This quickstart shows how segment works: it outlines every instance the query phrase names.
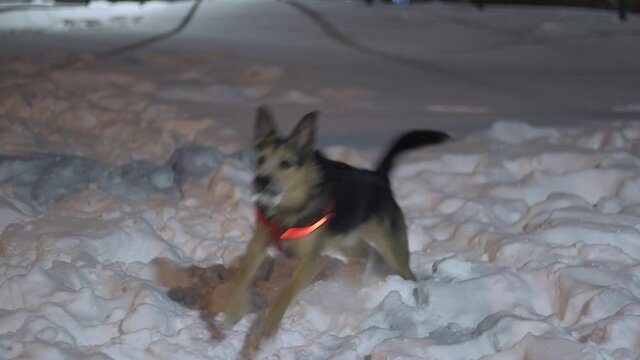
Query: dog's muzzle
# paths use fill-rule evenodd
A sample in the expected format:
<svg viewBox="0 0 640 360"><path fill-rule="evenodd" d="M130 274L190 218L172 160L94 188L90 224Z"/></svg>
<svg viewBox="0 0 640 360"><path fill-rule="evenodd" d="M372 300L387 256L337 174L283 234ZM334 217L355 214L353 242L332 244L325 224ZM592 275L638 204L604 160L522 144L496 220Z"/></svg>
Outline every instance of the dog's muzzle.
<svg viewBox="0 0 640 360"><path fill-rule="evenodd" d="M255 192L253 198L252 198L255 204L266 209L273 209L281 202L282 198L282 190L274 183L270 177L264 176L256 176L254 179L253 184Z"/></svg>
<svg viewBox="0 0 640 360"><path fill-rule="evenodd" d="M256 176L253 182L255 191L258 193L264 191L271 183L271 178L267 176Z"/></svg>

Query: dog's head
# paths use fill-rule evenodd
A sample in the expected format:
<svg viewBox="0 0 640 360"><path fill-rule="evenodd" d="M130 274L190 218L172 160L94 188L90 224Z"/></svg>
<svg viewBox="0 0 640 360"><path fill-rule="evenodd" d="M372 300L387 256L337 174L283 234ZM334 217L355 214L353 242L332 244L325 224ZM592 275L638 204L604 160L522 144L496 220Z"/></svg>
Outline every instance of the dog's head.
<svg viewBox="0 0 640 360"><path fill-rule="evenodd" d="M257 111L255 125L255 135L254 140L256 160L255 168L254 188L255 192L254 199L257 205L267 212L273 214L278 208L295 209L301 207L308 200L313 188L320 180L314 154L314 141L316 112L309 113L303 117L288 136L283 137L279 135L272 115L266 107L260 106Z"/></svg>

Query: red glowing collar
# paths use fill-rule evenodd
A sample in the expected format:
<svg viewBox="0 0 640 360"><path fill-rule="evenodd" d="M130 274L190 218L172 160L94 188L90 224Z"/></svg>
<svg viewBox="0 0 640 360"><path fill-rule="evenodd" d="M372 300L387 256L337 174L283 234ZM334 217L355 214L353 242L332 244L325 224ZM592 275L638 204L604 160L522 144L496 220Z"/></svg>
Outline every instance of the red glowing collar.
<svg viewBox="0 0 640 360"><path fill-rule="evenodd" d="M270 233L272 241L277 245L280 241L289 240L294 240L302 238L314 232L330 220L333 216L333 205L330 205L327 209L322 217L309 225L301 227L297 227L283 228L278 224L266 218L263 213L259 208L256 208L256 216L258 221L267 228Z"/></svg>

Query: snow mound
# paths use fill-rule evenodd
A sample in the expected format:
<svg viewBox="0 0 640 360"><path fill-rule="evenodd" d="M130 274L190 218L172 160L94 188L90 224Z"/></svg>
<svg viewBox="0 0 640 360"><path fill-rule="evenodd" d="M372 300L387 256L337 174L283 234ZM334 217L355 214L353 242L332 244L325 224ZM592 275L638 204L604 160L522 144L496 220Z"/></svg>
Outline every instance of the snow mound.
<svg viewBox="0 0 640 360"><path fill-rule="evenodd" d="M417 151L400 163L391 182L408 222L413 269L421 280L415 284L392 275L385 278L341 276L327 278L306 288L291 306L276 337L262 348L261 356L284 358L362 358L505 359L527 357L544 359L562 354L562 358L630 358L639 351L640 288L636 281L640 259L640 163L633 153L640 130L635 122L565 129L537 129L521 123L499 123L488 131L442 147ZM233 263L249 239L254 221L250 200L251 167L248 162L229 159L207 147L180 147L165 165L121 165L118 186L87 187L88 180L109 178L104 166L87 158L55 155L28 157L5 156L0 164L4 184L0 210L3 215L0 251L5 261L0 267L0 337L2 357L91 358L195 358L236 356L255 316L249 315L233 328L224 330L226 338L214 340L201 314L169 299L164 281L153 260L160 257L185 266ZM328 155L362 167L373 156L344 147L327 148ZM152 188L182 182L182 198L154 197ZM170 174L153 179L152 172L169 168ZM123 195L140 192L152 194L144 199ZM49 207L38 207L38 199L49 199Z"/></svg>
<svg viewBox="0 0 640 360"><path fill-rule="evenodd" d="M10 189L15 198L24 202L45 205L92 186L97 187L116 196L133 197L143 195L154 191L165 192L181 188L187 181L201 178L215 170L227 157L217 149L201 146L189 145L177 149L166 163L159 166L147 161L138 161L111 169L91 159L66 155L54 155L0 156L0 184Z"/></svg>

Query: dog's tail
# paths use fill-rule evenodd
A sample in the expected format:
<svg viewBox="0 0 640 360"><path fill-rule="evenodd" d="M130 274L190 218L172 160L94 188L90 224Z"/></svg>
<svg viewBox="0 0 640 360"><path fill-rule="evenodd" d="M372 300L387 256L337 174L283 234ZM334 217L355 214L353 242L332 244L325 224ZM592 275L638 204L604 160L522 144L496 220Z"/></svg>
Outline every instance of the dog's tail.
<svg viewBox="0 0 640 360"><path fill-rule="evenodd" d="M396 156L403 152L420 147L438 144L440 144L452 138L446 133L434 130L413 130L402 135L393 142L386 154L379 163L378 167L376 168L375 172L386 179L388 179L389 174Z"/></svg>

